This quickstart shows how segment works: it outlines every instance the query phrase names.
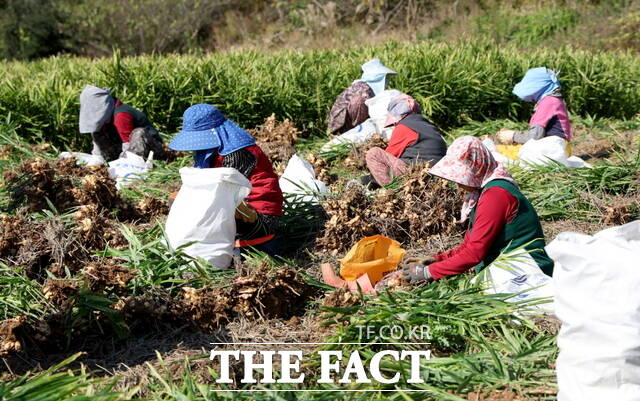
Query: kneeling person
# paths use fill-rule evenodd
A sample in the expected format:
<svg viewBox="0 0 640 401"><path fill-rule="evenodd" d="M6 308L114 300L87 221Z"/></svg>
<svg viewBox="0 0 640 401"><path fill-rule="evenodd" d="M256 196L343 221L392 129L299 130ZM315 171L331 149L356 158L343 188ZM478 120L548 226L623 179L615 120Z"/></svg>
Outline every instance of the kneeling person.
<svg viewBox="0 0 640 401"><path fill-rule="evenodd" d="M150 122L144 113L124 103L119 99L113 96L108 89L87 85L83 90L80 96L80 103L79 126L80 133L92 134L93 146L92 154L102 156L107 162L117 159L127 151L134 153L147 159L150 151L154 151L154 157L161 160L164 156L163 142L158 132Z"/></svg>
<svg viewBox="0 0 640 401"><path fill-rule="evenodd" d="M169 144L170 148L179 151L194 151L195 168L217 168L221 167L234 168L244 175L252 185L251 193L236 210L237 246L242 247L252 246L273 256L278 254L275 234L279 220L283 213L284 198L271 162L254 140L251 135L227 118L214 106L206 104L198 104L188 108L183 114L183 128Z"/></svg>
<svg viewBox="0 0 640 401"><path fill-rule="evenodd" d="M363 184L385 186L391 183L395 177L401 176L410 164L427 163L434 165L445 155L447 148L446 144L439 130L422 116L419 104L410 95L402 94L392 99L388 107L388 114L386 126L395 126L390 140L386 149L375 147L370 149L366 155L366 165L372 175L363 177Z"/></svg>

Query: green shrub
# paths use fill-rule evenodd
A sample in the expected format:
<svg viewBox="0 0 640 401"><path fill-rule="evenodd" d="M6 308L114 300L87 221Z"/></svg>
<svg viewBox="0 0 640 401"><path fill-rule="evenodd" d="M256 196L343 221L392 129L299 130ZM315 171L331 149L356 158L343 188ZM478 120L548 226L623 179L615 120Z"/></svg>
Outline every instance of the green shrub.
<svg viewBox="0 0 640 401"><path fill-rule="evenodd" d="M555 7L532 13L502 9L494 13L483 14L475 20L478 33L486 35L501 43L507 42L523 46L533 46L538 45L558 34L566 33L577 24L579 15L577 11L561 7Z"/></svg>

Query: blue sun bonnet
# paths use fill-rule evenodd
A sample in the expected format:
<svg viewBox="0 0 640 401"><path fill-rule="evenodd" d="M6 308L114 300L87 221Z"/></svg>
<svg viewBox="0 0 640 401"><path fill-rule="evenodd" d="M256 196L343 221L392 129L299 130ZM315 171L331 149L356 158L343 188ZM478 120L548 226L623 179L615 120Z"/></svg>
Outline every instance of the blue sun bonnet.
<svg viewBox="0 0 640 401"><path fill-rule="evenodd" d="M212 149L217 149L219 155L224 156L237 150L250 146L255 145L255 139L248 133L233 122L225 117L215 106L207 104L198 104L190 107L183 113L183 125L181 130L169 144L168 146L172 149L180 151L198 151Z"/></svg>
<svg viewBox="0 0 640 401"><path fill-rule="evenodd" d="M523 78L513 89L513 93L522 100L534 103L538 102L543 98L548 95L559 92L560 84L556 71L544 67L537 67L528 70Z"/></svg>

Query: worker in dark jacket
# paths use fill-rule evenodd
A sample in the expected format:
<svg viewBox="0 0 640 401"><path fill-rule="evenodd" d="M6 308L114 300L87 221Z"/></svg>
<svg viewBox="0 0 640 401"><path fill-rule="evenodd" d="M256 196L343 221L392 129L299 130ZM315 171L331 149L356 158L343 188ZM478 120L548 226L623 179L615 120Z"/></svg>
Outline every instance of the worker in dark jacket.
<svg viewBox="0 0 640 401"><path fill-rule="evenodd" d="M131 152L143 157L148 157L150 151L154 152L154 158L162 158L164 154L161 137L144 113L126 104L114 97L108 89L87 85L83 90L80 96L79 131L92 135L93 145L92 154L102 156L105 160L110 161L117 159L127 151Z"/></svg>
<svg viewBox="0 0 640 401"><path fill-rule="evenodd" d="M409 165L419 163L429 163L434 166L446 153L447 147L438 129L420 114L420 106L410 95L402 94L392 99L388 107L388 116L385 126L395 126L389 143L386 149L375 147L370 149L366 155L366 164L375 183L368 178L363 176L363 184L375 184L383 186L390 184L394 178L401 175Z"/></svg>
<svg viewBox="0 0 640 401"><path fill-rule="evenodd" d="M170 148L179 151L194 151L195 168L216 168L221 167L234 168L244 175L250 182L252 187L251 192L236 210L236 225L237 235L236 247L241 248L254 247L275 257L278 253L275 235L278 223L283 213L284 198L271 162L255 141L251 135L227 118L214 106L206 104L198 104L188 108L183 114L183 128L169 144Z"/></svg>

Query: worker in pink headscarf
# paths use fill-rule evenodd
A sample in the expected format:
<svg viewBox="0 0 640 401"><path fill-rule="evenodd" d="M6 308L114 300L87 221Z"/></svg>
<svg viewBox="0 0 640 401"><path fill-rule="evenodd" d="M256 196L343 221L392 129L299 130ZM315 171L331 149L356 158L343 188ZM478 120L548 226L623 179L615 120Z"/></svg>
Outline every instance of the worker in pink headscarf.
<svg viewBox="0 0 640 401"><path fill-rule="evenodd" d="M475 137L465 136L455 140L448 149L446 154L429 172L433 175L453 182L467 192L461 214L461 221L469 223L462 245L446 253L405 261L403 272L405 279L413 283L435 280L448 276L462 273L474 267L478 272L492 263L500 254L523 248L528 251L539 268L548 276L552 276L554 264L544 250L545 243L544 236L538 215L529 201L522 193L514 179L502 165L494 159L490 151Z"/></svg>

